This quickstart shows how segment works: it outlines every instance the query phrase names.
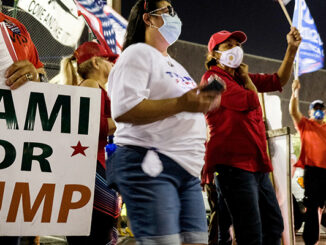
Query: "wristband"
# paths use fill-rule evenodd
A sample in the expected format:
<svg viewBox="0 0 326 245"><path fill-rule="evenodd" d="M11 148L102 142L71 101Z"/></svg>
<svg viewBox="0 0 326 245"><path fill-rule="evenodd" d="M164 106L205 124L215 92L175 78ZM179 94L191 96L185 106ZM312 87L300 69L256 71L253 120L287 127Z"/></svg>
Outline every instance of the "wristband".
<svg viewBox="0 0 326 245"><path fill-rule="evenodd" d="M39 76L40 82L48 82L47 76L45 74L41 73L39 73Z"/></svg>

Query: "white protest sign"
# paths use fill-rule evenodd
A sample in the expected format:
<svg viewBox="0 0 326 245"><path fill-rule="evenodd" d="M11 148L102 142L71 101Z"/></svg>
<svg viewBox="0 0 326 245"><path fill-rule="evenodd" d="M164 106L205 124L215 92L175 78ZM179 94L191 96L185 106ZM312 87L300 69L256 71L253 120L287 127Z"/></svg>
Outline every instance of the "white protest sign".
<svg viewBox="0 0 326 245"><path fill-rule="evenodd" d="M63 235L89 235L93 202L100 118L101 93L99 89L48 84L33 82L29 82L16 90L9 90L7 86L0 82L0 236Z"/></svg>
<svg viewBox="0 0 326 245"><path fill-rule="evenodd" d="M291 179L290 149L290 142L289 129L283 128L284 129L273 130L275 135L268 139L271 158L272 163L273 167L273 182L276 195L279 204L283 219L284 223L284 229L282 235L282 243L285 245L295 245L295 239L293 219L292 213L292 202Z"/></svg>
<svg viewBox="0 0 326 245"><path fill-rule="evenodd" d="M11 64L15 61L17 61L17 56L12 44L10 37L4 23L2 21L0 24L0 77L5 77L5 72L6 70L9 66ZM4 78L1 82L1 79L0 82L4 83Z"/></svg>
<svg viewBox="0 0 326 245"><path fill-rule="evenodd" d="M73 3L73 1L47 0L18 0L18 6L25 11L30 14L42 24L51 34L57 41L64 45L72 47L76 45L82 33L85 24L83 19L77 17L77 11L76 7Z"/></svg>

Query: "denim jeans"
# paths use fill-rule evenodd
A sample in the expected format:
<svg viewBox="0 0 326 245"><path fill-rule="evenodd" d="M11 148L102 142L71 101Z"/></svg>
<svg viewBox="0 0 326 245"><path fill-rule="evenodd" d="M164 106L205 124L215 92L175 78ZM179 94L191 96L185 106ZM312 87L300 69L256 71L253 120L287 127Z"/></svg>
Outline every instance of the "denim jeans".
<svg viewBox="0 0 326 245"><path fill-rule="evenodd" d="M216 178L214 178L215 184L211 183L209 184L205 184L205 190L207 194L208 199L208 203L210 207L211 212L208 233L209 231L209 245L232 245L231 227L232 223L231 217L223 196L222 195Z"/></svg>
<svg viewBox="0 0 326 245"><path fill-rule="evenodd" d="M226 201L232 216L236 239L238 245L279 245L281 241L281 237L284 227L281 213L275 193L270 181L268 173L250 172L236 168L220 165L217 170L219 174L218 179L221 191Z"/></svg>
<svg viewBox="0 0 326 245"><path fill-rule="evenodd" d="M220 185L218 181L217 176L214 176L215 185L216 187L217 197L217 201L219 213L219 228L218 237L219 235L218 244L221 245L231 245L232 243L231 228L232 224L232 220L230 212L226 203L225 199L222 194L220 187Z"/></svg>
<svg viewBox="0 0 326 245"><path fill-rule="evenodd" d="M198 243L207 244L208 239L205 209L199 179L191 175L173 160L162 154L158 154L163 166L163 171L156 177L152 177L146 174L141 168L141 164L147 152L146 148L135 146L118 146L116 150L107 163L107 178L111 183L115 183L119 190L126 205L131 224L132 231L136 238L138 244L151 245L157 244L164 245L180 245L181 242L188 243Z"/></svg>

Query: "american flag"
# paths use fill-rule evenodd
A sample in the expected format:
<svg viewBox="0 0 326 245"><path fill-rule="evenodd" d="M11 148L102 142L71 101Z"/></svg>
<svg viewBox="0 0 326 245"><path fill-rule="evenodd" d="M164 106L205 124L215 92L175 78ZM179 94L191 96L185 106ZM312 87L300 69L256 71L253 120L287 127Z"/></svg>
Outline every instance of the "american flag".
<svg viewBox="0 0 326 245"><path fill-rule="evenodd" d="M126 30L128 23L126 19L125 19L118 13L113 9L107 5L104 8L104 12L106 13L110 20L114 31L116 36L116 42L118 53L120 54L122 50L122 45L124 41L125 37Z"/></svg>
<svg viewBox="0 0 326 245"><path fill-rule="evenodd" d="M78 12L78 15L83 15L83 16L96 37L100 43L102 45L107 48L108 46L114 53L118 53L116 38L115 32L112 27L111 20L104 12L104 8L105 6L104 1L100 0L75 0Z"/></svg>

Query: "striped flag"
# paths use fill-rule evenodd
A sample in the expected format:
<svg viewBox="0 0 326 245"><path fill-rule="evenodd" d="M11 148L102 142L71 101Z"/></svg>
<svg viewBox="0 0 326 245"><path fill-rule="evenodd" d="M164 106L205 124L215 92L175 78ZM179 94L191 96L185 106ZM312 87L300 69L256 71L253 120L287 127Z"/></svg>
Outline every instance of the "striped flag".
<svg viewBox="0 0 326 245"><path fill-rule="evenodd" d="M296 62L298 66L298 75L315 71L323 68L324 64L324 56L323 43L318 32L314 21L310 13L308 6L304 0L296 0L293 18L293 26L297 27L300 32L302 39L296 58Z"/></svg>
<svg viewBox="0 0 326 245"><path fill-rule="evenodd" d="M116 37L116 41L117 49L119 54L121 53L122 47L124 41L127 25L128 23L126 19L125 19L118 13L110 7L108 5L104 7L104 11L107 15L109 18L111 22L113 30L114 30Z"/></svg>
<svg viewBox="0 0 326 245"><path fill-rule="evenodd" d="M85 19L89 26L100 43L102 45L107 48L108 47L115 53L119 53L120 49L117 48L116 35L111 23L111 20L104 12L105 3L101 0L74 0L76 4L78 12L78 15L82 15Z"/></svg>

